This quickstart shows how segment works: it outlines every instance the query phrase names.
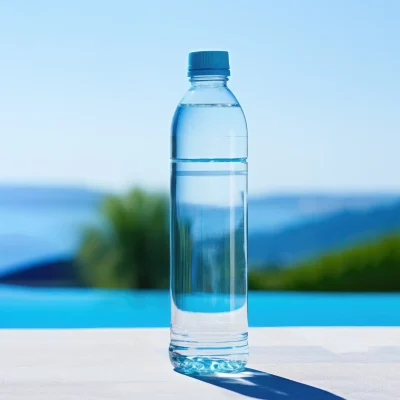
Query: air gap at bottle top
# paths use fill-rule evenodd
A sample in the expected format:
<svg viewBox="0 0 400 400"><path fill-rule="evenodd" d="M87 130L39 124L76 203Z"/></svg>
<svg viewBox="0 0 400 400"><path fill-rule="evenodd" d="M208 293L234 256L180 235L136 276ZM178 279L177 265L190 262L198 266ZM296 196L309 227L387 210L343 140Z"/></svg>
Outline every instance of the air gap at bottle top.
<svg viewBox="0 0 400 400"><path fill-rule="evenodd" d="M238 101L227 86L230 71L228 51L200 51L189 54L188 74L191 85L178 106L173 119L171 137L171 323L170 361L178 371L188 374L210 374L220 372L238 372L244 369L248 358L247 287L247 127L245 117Z"/></svg>

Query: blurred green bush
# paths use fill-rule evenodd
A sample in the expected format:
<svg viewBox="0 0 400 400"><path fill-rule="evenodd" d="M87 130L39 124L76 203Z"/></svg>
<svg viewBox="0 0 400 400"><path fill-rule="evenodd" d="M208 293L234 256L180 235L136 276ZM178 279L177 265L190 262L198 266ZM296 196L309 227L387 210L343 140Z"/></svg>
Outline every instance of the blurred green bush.
<svg viewBox="0 0 400 400"><path fill-rule="evenodd" d="M342 251L333 252L322 256L315 260L288 267L250 271L248 279L249 288L255 290L278 290L311 291L365 292L372 291L387 292L400 291L400 235L393 235L380 239L374 242L364 243Z"/></svg>
<svg viewBox="0 0 400 400"><path fill-rule="evenodd" d="M167 288L169 284L169 222L168 199L165 195L156 193L147 193L140 189L134 189L126 195L120 197L111 195L105 199L102 212L105 222L103 227L90 227L85 231L81 247L77 256L77 263L82 281L86 285L94 287L147 289L152 288Z"/></svg>

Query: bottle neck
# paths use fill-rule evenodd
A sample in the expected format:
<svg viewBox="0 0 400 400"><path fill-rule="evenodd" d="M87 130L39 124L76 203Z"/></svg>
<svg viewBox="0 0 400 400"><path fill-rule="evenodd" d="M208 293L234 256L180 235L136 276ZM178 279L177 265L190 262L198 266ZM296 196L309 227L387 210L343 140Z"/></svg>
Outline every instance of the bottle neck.
<svg viewBox="0 0 400 400"><path fill-rule="evenodd" d="M227 85L228 77L224 75L196 75L190 77L190 80L192 87L223 87Z"/></svg>

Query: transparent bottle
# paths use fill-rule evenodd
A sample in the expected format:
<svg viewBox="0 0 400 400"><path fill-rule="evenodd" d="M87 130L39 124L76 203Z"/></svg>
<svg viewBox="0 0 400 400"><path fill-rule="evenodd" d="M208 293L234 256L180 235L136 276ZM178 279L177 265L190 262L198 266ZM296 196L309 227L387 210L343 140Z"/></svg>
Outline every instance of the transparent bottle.
<svg viewBox="0 0 400 400"><path fill-rule="evenodd" d="M237 100L227 86L228 76L230 75L228 53L224 51L205 51L189 53L189 72L191 86L177 107L173 120L171 138L171 338L169 350L170 360L176 370L188 374L204 374L222 372L238 372L244 369L248 357L247 286L247 126L243 112Z"/></svg>

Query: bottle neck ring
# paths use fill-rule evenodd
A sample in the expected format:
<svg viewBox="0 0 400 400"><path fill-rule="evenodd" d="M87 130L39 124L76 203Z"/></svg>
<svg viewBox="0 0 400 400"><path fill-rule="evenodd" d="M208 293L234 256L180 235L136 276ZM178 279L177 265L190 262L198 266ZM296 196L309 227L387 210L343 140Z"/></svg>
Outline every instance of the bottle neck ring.
<svg viewBox="0 0 400 400"><path fill-rule="evenodd" d="M190 81L192 85L196 87L209 86L215 87L220 86L226 86L228 79L229 78L225 75L195 75L190 77Z"/></svg>

